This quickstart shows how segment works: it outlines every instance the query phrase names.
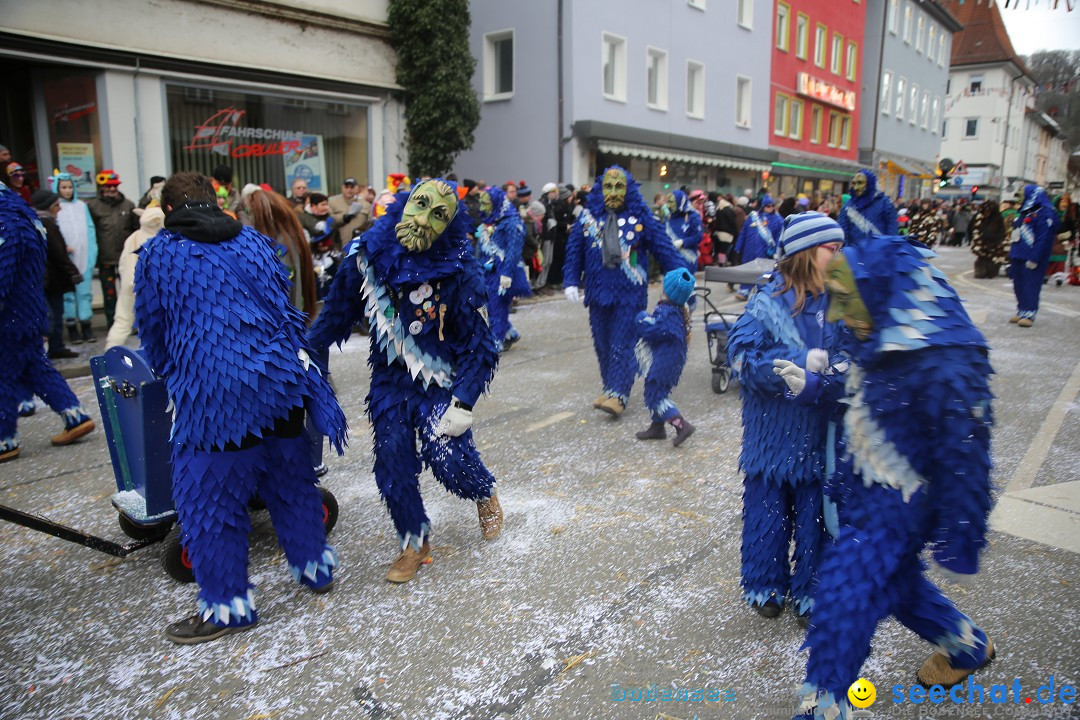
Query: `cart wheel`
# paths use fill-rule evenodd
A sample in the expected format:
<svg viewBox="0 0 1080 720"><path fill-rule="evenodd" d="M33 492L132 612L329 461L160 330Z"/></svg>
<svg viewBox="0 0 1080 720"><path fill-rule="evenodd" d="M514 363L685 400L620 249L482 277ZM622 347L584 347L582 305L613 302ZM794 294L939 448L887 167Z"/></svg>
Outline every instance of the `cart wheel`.
<svg viewBox="0 0 1080 720"><path fill-rule="evenodd" d="M725 393L728 389L730 382L730 369L726 368L713 368L711 383L714 393L719 394Z"/></svg>
<svg viewBox="0 0 1080 720"><path fill-rule="evenodd" d="M318 489L320 491L322 507L324 528L327 535L332 531L336 524L338 518L339 510L338 502L333 494L325 488L320 486Z"/></svg>
<svg viewBox="0 0 1080 720"><path fill-rule="evenodd" d="M120 528L124 534L131 538L136 540L153 539L158 539L165 536L173 524L172 520L150 525L142 525L134 522L121 512L118 516L118 521Z"/></svg>
<svg viewBox="0 0 1080 720"><path fill-rule="evenodd" d="M166 537L161 556L161 563L166 573L179 582L189 583L195 581L192 565L186 550L181 541L181 526L176 523Z"/></svg>

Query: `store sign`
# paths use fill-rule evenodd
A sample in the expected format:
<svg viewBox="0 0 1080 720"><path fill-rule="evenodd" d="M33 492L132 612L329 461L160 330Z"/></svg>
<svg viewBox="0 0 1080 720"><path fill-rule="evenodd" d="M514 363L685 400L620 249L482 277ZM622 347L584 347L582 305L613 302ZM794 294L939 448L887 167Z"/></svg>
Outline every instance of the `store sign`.
<svg viewBox="0 0 1080 720"><path fill-rule="evenodd" d="M856 101L856 93L852 90L845 90L830 83L811 76L805 72L798 72L797 77L797 94L810 97L825 103L851 111L855 111Z"/></svg>
<svg viewBox="0 0 1080 720"><path fill-rule="evenodd" d="M185 148L188 152L204 149L235 158L274 156L283 156L300 151L303 141L303 132L265 128L239 127L240 120L246 115L245 111L230 107L219 111L197 126L191 141Z"/></svg>

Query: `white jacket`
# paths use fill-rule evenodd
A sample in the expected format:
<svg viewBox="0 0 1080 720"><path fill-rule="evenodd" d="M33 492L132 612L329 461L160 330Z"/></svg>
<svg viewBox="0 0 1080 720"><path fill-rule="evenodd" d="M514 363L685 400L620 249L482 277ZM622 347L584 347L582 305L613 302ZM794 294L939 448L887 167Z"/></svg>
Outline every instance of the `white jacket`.
<svg viewBox="0 0 1080 720"><path fill-rule="evenodd" d="M130 336L134 321L134 277L137 258L136 251L162 229L165 215L160 207L145 208L141 215L139 230L132 233L125 241L119 260L117 284L117 296L114 319L106 340L105 349L124 344L125 340Z"/></svg>

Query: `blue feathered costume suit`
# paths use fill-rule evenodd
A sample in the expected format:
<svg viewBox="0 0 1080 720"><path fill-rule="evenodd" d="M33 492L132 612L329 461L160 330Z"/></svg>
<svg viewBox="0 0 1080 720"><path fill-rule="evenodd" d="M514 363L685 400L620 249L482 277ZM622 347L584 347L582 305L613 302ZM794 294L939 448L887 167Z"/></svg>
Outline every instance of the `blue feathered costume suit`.
<svg viewBox="0 0 1080 720"><path fill-rule="evenodd" d="M426 252L409 252L394 234L411 193L401 192L372 228L346 246L346 260L335 278L324 307L309 335L314 348L324 348L347 339L354 324L362 317L369 318L371 383L366 403L374 434L375 478L402 544L419 552L432 531L420 493L419 478L423 463L446 489L460 497L476 501L492 497L495 479L483 464L469 429L456 438L438 434L437 424L453 398L470 406L484 393L495 372L499 356L495 338L487 323L485 278L469 244L470 219L462 202L449 225Z"/></svg>
<svg viewBox="0 0 1080 720"><path fill-rule="evenodd" d="M770 196L764 195L758 210L750 212L736 240L735 249L740 255L741 262L746 263L759 258L776 258L783 229L783 219L777 212L765 212L762 208L766 205L773 205L774 202ZM752 285L742 285L739 292L744 298L748 296Z"/></svg>
<svg viewBox="0 0 1080 720"><path fill-rule="evenodd" d="M960 611L925 577L920 552L932 544L934 560L947 571L967 575L977 573L979 553L986 544L987 519L991 508L990 460L991 398L988 347L943 274L927 262L934 253L901 237L868 237L859 245L842 249L873 322L873 330L864 342L851 336L845 348L854 361L848 377L849 402L835 471L826 490L839 506L839 533L824 555L818 573L813 620L805 643L809 648L803 717L848 718L847 689L859 676L877 624L890 615L939 649L927 664L947 659L951 668L975 670L993 657L987 634Z"/></svg>
<svg viewBox="0 0 1080 720"><path fill-rule="evenodd" d="M508 319L513 298L531 296L531 291L522 259L525 231L525 227L517 209L501 189L493 187L486 190L491 199L493 210L489 216L483 219L476 232L476 255L484 271L490 327L500 352L521 337ZM511 283L509 287L503 287L503 277Z"/></svg>
<svg viewBox="0 0 1080 720"><path fill-rule="evenodd" d="M898 234L898 217L897 210L889 199L877 189L877 178L873 170L861 169L857 173L864 176L866 183L865 191L860 195L853 195L850 201L843 205L836 220L843 230L845 237L845 245L857 245L870 235L886 235L893 236Z"/></svg>
<svg viewBox="0 0 1080 720"><path fill-rule="evenodd" d="M91 420L65 381L47 358L43 340L49 324L42 282L45 271L46 242L44 230L34 211L14 192L0 182L0 345L5 355L4 369L0 376L0 456L11 460L20 453L16 427L21 408L26 415L32 412L32 395L36 394L63 419L66 432Z"/></svg>
<svg viewBox="0 0 1080 720"><path fill-rule="evenodd" d="M665 231L668 237L677 248L685 260L687 269L693 274L698 270L699 246L703 237L703 229L701 216L693 207L687 194L680 190L673 191L676 208L668 217L665 223Z"/></svg>
<svg viewBox="0 0 1080 720"><path fill-rule="evenodd" d="M634 349L638 338L635 319L647 306L649 256L654 254L665 273L685 266L685 259L676 249L642 198L637 185L630 173L619 166L611 166L604 173L614 170L624 173L627 185L625 199L619 210L610 212L605 208L601 173L586 199L585 206L569 235L564 266L564 288L584 286L585 299L603 386L602 397L615 399L624 410L638 370ZM617 236L622 256L604 261L605 231Z"/></svg>
<svg viewBox="0 0 1080 720"><path fill-rule="evenodd" d="M257 621L248 569L249 502L257 495L265 504L291 570L300 583L319 590L332 582L336 558L325 537L322 503L303 430L305 410L341 453L346 431L345 417L304 336L304 316L290 304L287 268L278 260L274 241L226 216L213 202L191 202L168 212L163 230L140 249L135 276L135 312L144 351L154 371L164 379L174 407L172 436L173 494L183 538L199 588L198 618L225 627L246 627Z"/></svg>
<svg viewBox="0 0 1080 720"><path fill-rule="evenodd" d="M1026 185L1020 211L1014 222L1015 227L1019 228L1019 240L1012 245L1010 252L1010 272L1017 301L1015 320L1026 319L1033 322L1038 310L1041 289L1060 222L1060 218L1051 201L1042 188L1034 185Z"/></svg>
<svg viewBox="0 0 1080 720"><path fill-rule="evenodd" d="M640 339L635 349L641 374L644 376L644 402L649 411L653 423L666 423L681 414L669 397L679 380L687 358L687 341L688 329L682 307L668 300L660 300L652 314L643 311L637 314L636 323Z"/></svg>
<svg viewBox="0 0 1080 720"><path fill-rule="evenodd" d="M795 289L783 290L784 278L778 274L751 299L730 333L728 345L729 361L741 385L743 431L740 467L744 472L742 556L742 585L745 599L753 609L771 603L783 607L789 595L796 615L805 616L814 607L813 588L818 556L825 535L822 516L826 429L830 408L813 404L799 405L786 399L786 384L773 372L773 360L788 360L804 368L809 350L816 348L828 351L831 358L839 350L836 325L825 321L826 297L808 295L800 312L792 315L796 299ZM792 536L794 540L794 571L790 570L788 555Z"/></svg>

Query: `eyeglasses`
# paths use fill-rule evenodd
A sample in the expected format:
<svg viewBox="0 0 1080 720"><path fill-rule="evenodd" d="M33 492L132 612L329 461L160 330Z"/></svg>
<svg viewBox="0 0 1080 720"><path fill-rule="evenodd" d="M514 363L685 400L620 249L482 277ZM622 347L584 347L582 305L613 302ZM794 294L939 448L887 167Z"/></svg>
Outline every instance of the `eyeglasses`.
<svg viewBox="0 0 1080 720"><path fill-rule="evenodd" d="M835 243L829 243L827 244L823 244L819 246L828 251L832 254L836 254L841 248L841 244Z"/></svg>

